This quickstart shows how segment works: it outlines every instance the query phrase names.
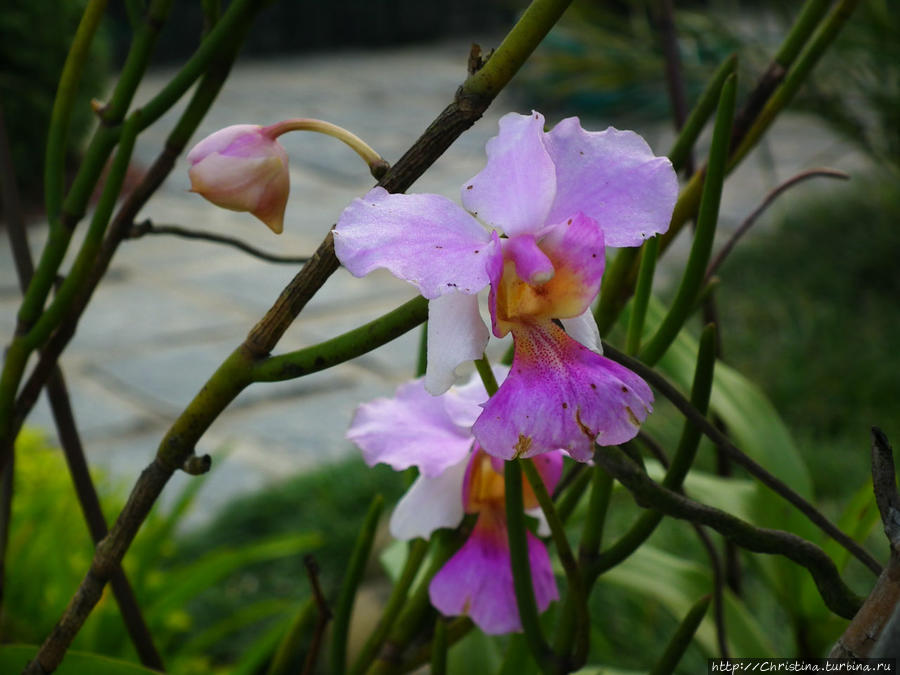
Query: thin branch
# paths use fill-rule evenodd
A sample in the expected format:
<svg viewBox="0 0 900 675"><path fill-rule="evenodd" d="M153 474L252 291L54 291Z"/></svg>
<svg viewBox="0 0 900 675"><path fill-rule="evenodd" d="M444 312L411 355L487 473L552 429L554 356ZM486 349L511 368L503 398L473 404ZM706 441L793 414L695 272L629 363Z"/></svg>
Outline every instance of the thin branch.
<svg viewBox="0 0 900 675"><path fill-rule="evenodd" d="M303 264L309 261L309 256L285 256L269 253L248 244L237 238L219 234L191 229L176 225L157 225L148 219L140 223L134 223L126 235L126 239L138 239L148 234L155 235L173 235L188 239L207 241L231 246L260 259L269 262L284 264Z"/></svg>
<svg viewBox="0 0 900 675"><path fill-rule="evenodd" d="M603 341L604 355L638 374L654 387L666 398L688 419L692 422L715 444L728 454L731 459L743 467L764 484L793 505L821 530L836 541L873 572L877 575L881 573L882 567L871 555L818 511L815 507L738 448L681 395L674 386L658 373L641 362L622 353Z"/></svg>
<svg viewBox="0 0 900 675"><path fill-rule="evenodd" d="M750 551L784 556L805 567L811 574L819 592L829 609L845 618L852 618L863 602L842 580L832 560L821 548L791 533L754 526L726 512L691 500L654 482L615 446L603 447L594 457L607 471L632 492L638 504L673 517L708 526Z"/></svg>
<svg viewBox="0 0 900 675"><path fill-rule="evenodd" d="M674 124L676 131L681 131L688 114L682 70L678 47L677 33L674 18L674 5L673 0L658 0L657 15L659 35L664 56L666 81L673 115ZM685 174L689 176L693 174L694 166L693 154L691 151L685 160L684 165Z"/></svg>
<svg viewBox="0 0 900 675"><path fill-rule="evenodd" d="M872 446L871 450L873 487L876 501L881 517L885 533L893 550L900 552L900 497L897 492L896 475L892 448L885 434L877 427L872 427Z"/></svg>
<svg viewBox="0 0 900 675"><path fill-rule="evenodd" d="M897 510L898 500L894 460L891 446L883 432L876 427L872 427L872 469L873 489L886 534L891 546L888 563L860 610L854 617L834 646L829 656L835 658L857 658L887 656L880 651L887 647L896 647L896 640L892 641L892 635L898 634L897 617L900 606L900 547L896 543L899 515Z"/></svg>
<svg viewBox="0 0 900 675"><path fill-rule="evenodd" d="M62 372L57 366L47 382L47 392L63 451L81 509L94 543L99 542L107 533L107 526L94 485L91 479ZM0 108L0 173L2 177L2 198L8 231L20 285L24 292L33 274L34 269L18 195L3 115ZM124 623L143 665L160 670L164 668L162 659L153 642L152 636L140 610L133 590L123 570L118 566L110 580ZM0 580L0 600L5 581L4 570L12 495L14 459L11 452L7 465L4 469L0 486Z"/></svg>
<svg viewBox="0 0 900 675"><path fill-rule="evenodd" d="M319 568L315 559L310 553L304 556L304 563L317 609L317 617L314 632L306 657L302 673L304 675L310 675L314 672L323 639L324 633L328 623L332 617L332 613L321 588L318 576Z"/></svg>
<svg viewBox="0 0 900 675"><path fill-rule="evenodd" d="M757 207L740 225L710 263L707 269L704 282L708 283L710 279L716 272L737 243L751 228L766 209L783 193L792 187L808 179L816 177L826 177L847 180L851 177L842 171L828 168L817 168L801 172L785 181L769 192L762 202Z"/></svg>

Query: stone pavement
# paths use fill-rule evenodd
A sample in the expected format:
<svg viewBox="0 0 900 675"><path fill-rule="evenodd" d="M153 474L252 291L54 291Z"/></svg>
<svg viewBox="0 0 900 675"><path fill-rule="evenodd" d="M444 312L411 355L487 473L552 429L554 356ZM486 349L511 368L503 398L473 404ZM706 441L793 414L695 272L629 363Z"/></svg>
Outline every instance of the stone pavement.
<svg viewBox="0 0 900 675"><path fill-rule="evenodd" d="M62 361L91 466L102 468L115 484L127 488L150 459L165 431L214 370L268 308L296 271L294 266L268 264L226 246L160 236L124 242ZM363 137L390 161L399 157L449 101L464 76L468 44L454 43L364 53L354 52L238 64L196 139L224 126L244 122L267 124L289 117L317 117L338 123ZM383 348L334 369L291 382L251 385L213 425L197 449L212 454L215 467L202 492L194 521L208 517L231 496L355 451L342 437L357 403L388 394L413 371L419 334L415 330ZM290 134L282 138L291 159L291 193L283 236L277 237L251 216L222 210L188 192L187 164L184 158L138 218L238 236L269 251L297 255L311 253L347 203L373 184L364 166L352 152L336 140L313 134ZM849 171L862 165L861 159L814 124L800 118L789 118L776 124L773 142L754 154L725 187L722 228L733 228L776 182L804 168L826 164ZM284 336L279 351L315 344L382 314L413 296L411 287L382 273L360 281L339 269ZM498 117L515 107L502 96L471 131L463 135L412 189L458 197L459 186L482 167L485 141L496 133ZM0 241L0 332L9 339L19 299L8 242ZM180 109L167 115L140 138L134 159L145 168L152 162ZM672 135L666 128L638 128L660 155L668 149ZM143 102L166 83L169 72L156 72L146 79L136 99ZM43 399L28 422L54 432L49 408ZM170 500L190 478L179 474L165 494ZM47 232L40 225L30 230L34 253ZM495 355L505 347L493 344Z"/></svg>

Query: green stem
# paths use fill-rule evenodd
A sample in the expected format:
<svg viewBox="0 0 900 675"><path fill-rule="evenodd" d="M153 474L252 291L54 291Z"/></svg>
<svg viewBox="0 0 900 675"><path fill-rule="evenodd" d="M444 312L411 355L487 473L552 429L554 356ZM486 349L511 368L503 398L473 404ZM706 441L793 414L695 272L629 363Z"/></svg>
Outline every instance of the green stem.
<svg viewBox="0 0 900 675"><path fill-rule="evenodd" d="M233 45L234 35L246 29L247 24L254 13L260 9L260 0L233 0L214 27L202 41L193 55L161 91L142 107L144 129L152 124L174 105L181 97L206 70L211 62L224 49L228 49Z"/></svg>
<svg viewBox="0 0 900 675"><path fill-rule="evenodd" d="M561 520L565 523L571 515L591 481L592 475L592 471L583 470L573 481L572 483L557 500L557 511Z"/></svg>
<svg viewBox="0 0 900 675"><path fill-rule="evenodd" d="M654 237L643 244L637 284L627 331L626 344L626 353L633 356L639 351L648 304L651 293L659 247L659 237Z"/></svg>
<svg viewBox="0 0 900 675"><path fill-rule="evenodd" d="M332 626L331 649L331 672L337 675L343 675L346 670L346 651L350 620L358 588L361 582L374 540L379 518L383 510L384 501L381 495L376 495L371 504L354 546L338 599Z"/></svg>
<svg viewBox="0 0 900 675"><path fill-rule="evenodd" d="M580 545L579 556L583 563L593 558L599 549L602 542L608 508L612 491L613 478L596 463L592 472L592 489L588 509L583 528Z"/></svg>
<svg viewBox="0 0 900 675"><path fill-rule="evenodd" d="M307 641L307 637L316 620L316 606L313 598L308 598L301 606L295 615L287 631L277 647L265 675L290 675L292 668L300 655Z"/></svg>
<svg viewBox="0 0 900 675"><path fill-rule="evenodd" d="M427 322L422 325L418 349L415 374L417 378L425 375L427 367L427 341L428 325Z"/></svg>
<svg viewBox="0 0 900 675"><path fill-rule="evenodd" d="M26 336L25 340L30 350L39 348L62 319L77 292L81 289L84 282L95 262L105 232L121 190L130 162L140 123L140 115L137 111L125 122L119 146L107 177L105 185L80 251L72 267L50 305Z"/></svg>
<svg viewBox="0 0 900 675"><path fill-rule="evenodd" d="M90 0L85 9L66 59L61 75L51 115L45 158L44 177L45 206L48 220L53 222L58 218L63 196L67 137L72 113L84 65L87 59L94 36L107 6L107 0Z"/></svg>
<svg viewBox="0 0 900 675"><path fill-rule="evenodd" d="M731 157L726 171L731 172L759 140L763 133L802 83L821 55L837 34L859 0L842 0L813 39L813 44L806 50L795 68L791 72L781 89L772 95L773 84L778 82L778 74L766 71L757 86L761 102L752 99L746 103L739 117L752 125ZM636 280L635 252L633 247L619 250L605 273L603 293L595 313L601 335L607 334L627 301ZM776 55L782 60L774 64L779 70L790 67L793 59L806 43L828 5L830 0L808 0L801 13ZM664 252L683 226L697 213L705 176L705 167L694 173L687 185L683 188L673 211L669 229L661 238L660 253ZM781 101L774 105L775 98Z"/></svg>
<svg viewBox="0 0 900 675"><path fill-rule="evenodd" d="M382 653L389 652L391 656L379 658L368 670L369 675L386 675L397 672L401 664L400 657L408 644L423 628L423 620L430 606L429 587L431 580L462 544L470 528L470 523L466 519L457 531L439 530L433 538L434 542L432 558L424 576L408 601L392 627L385 642Z"/></svg>
<svg viewBox="0 0 900 675"><path fill-rule="evenodd" d="M535 597L528 552L528 544L524 516L522 474L520 460L505 461L504 475L505 481L505 498L508 538L512 569L513 582L516 600L523 631L535 661L543 672L552 674L555 660L541 629L538 610Z"/></svg>
<svg viewBox="0 0 900 675"><path fill-rule="evenodd" d="M463 95L495 97L511 79L571 3L571 0L534 0L525 10L515 25L489 59L489 67L484 67L469 77L463 88Z"/></svg>
<svg viewBox="0 0 900 675"><path fill-rule="evenodd" d="M379 621L362 648L350 671L354 675L364 672L369 666L375 657L385 638L407 600L410 588L419 570L428 550L427 540L417 538L410 546L405 564L400 576L393 588L390 596Z"/></svg>
<svg viewBox="0 0 900 675"><path fill-rule="evenodd" d="M789 103L827 48L834 40L858 4L860 0L841 0L821 24L809 43L802 51L781 85L767 102L744 138L733 154L728 165L729 171L735 167L755 145L777 116ZM799 41L781 48L789 56L796 54L804 43ZM806 12L800 17L808 23L812 20L806 20ZM815 23L806 26L807 30L811 30Z"/></svg>
<svg viewBox="0 0 900 675"><path fill-rule="evenodd" d="M664 652L649 673L649 675L668 675L674 672L677 665L693 638L708 609L711 600L710 596L704 596L693 605L670 640Z"/></svg>
<svg viewBox="0 0 900 675"><path fill-rule="evenodd" d="M320 344L269 358L257 363L253 370L253 382L280 381L299 377L328 368L365 353L400 336L426 320L427 316L427 300L419 296L390 312L369 323Z"/></svg>
<svg viewBox="0 0 900 675"><path fill-rule="evenodd" d="M591 581L604 572L624 560L649 538L663 517L663 513L656 511L647 511L640 516L635 524L612 545L594 557L589 569L588 580ZM701 336L691 393L691 403L700 413L705 415L708 408L712 385L715 360L715 327L711 324L706 327ZM662 484L666 489L679 490L696 456L702 434L701 428L686 419L677 448Z"/></svg>
<svg viewBox="0 0 900 675"><path fill-rule="evenodd" d="M712 248L716 227L727 158L734 112L736 81L732 74L727 79L722 88L709 157L707 173L700 204L694 240L681 282L668 312L653 336L640 352L640 359L649 365L656 362L666 351L687 319L702 285Z"/></svg>
<svg viewBox="0 0 900 675"><path fill-rule="evenodd" d="M571 660L579 668L586 659L589 645L590 629L590 618L587 602L587 596L578 563L566 536L564 524L556 510L544 483L533 462L525 460L521 464L522 469L535 495L550 528L552 537L567 579L566 598L562 622L570 624L574 618L575 626L569 626L569 630L558 632L554 652L559 663L565 663L569 658L573 641L577 641L576 651Z"/></svg>
<svg viewBox="0 0 900 675"><path fill-rule="evenodd" d="M688 117L668 155L676 172L680 171L684 164L707 121L714 111L719 100L722 87L727 77L736 71L737 61L737 56L733 53L717 69L703 91Z"/></svg>
<svg viewBox="0 0 900 675"><path fill-rule="evenodd" d="M149 8L146 19L132 42L126 61L110 102L101 114L102 122L93 136L59 215L51 216L49 237L19 311L20 332L28 331L39 317L70 242L75 225L83 217L86 207L121 131L117 127L121 122L150 58L157 34L169 11L173 0L155 0ZM48 214L59 212L58 199L62 192L51 183L53 208ZM53 163L58 161L58 143L63 138L53 137ZM58 170L49 166L47 171Z"/></svg>
<svg viewBox="0 0 900 675"><path fill-rule="evenodd" d="M474 361L476 369L485 387L486 392L489 397L494 395L497 391L499 387L487 357L483 355L481 358Z"/></svg>
<svg viewBox="0 0 900 675"><path fill-rule="evenodd" d="M446 675L447 665L447 631L445 623L441 617L437 617L435 621L435 627L434 636L432 641L431 660L431 675Z"/></svg>

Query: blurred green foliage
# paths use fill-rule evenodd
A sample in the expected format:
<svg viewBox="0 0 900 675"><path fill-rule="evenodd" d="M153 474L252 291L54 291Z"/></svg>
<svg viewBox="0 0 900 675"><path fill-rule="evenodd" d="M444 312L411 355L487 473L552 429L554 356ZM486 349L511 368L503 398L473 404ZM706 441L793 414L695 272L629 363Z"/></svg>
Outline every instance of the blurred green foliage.
<svg viewBox="0 0 900 675"><path fill-rule="evenodd" d="M274 599L246 606L199 626L186 608L197 595L221 592L258 562L289 558L294 561L321 544L320 536L306 530L261 531L238 546L219 544L191 554L182 551L184 537L177 534L175 527L191 506L204 479L193 480L167 511L154 510L141 529L141 533L125 560L125 568L155 642L168 666L176 672L208 672L210 664L207 654L217 642L227 642L247 625L278 627L277 639L296 607L289 599ZM6 586L0 620L0 635L6 643L39 644L48 633L90 564L93 547L61 453L36 432L25 429L17 444L13 510L6 571L8 578L28 581ZM137 661L136 657L109 586L74 643L74 649ZM108 519L120 511L124 495L115 489L102 500ZM254 641L245 641L246 652L233 659L236 666L255 658ZM107 481L98 474L94 480L102 487Z"/></svg>
<svg viewBox="0 0 900 675"><path fill-rule="evenodd" d="M69 47L87 0L5 0L0 15L0 95L19 187L28 203L40 202L46 136L58 82ZM76 155L92 122L91 99L103 95L109 73L109 39L101 28L94 41L87 61L73 112L68 146Z"/></svg>
<svg viewBox="0 0 900 675"><path fill-rule="evenodd" d="M754 373L754 378L767 392L796 435L820 496L836 498L864 481L868 473L869 426L880 425L897 446L900 434L896 403L900 400L900 354L896 349L900 325L900 276L896 270L900 249L900 197L894 181L883 177L855 178L846 187L815 192L803 201L794 197L777 224L743 242L720 270L722 282L719 298L726 360L741 371Z"/></svg>

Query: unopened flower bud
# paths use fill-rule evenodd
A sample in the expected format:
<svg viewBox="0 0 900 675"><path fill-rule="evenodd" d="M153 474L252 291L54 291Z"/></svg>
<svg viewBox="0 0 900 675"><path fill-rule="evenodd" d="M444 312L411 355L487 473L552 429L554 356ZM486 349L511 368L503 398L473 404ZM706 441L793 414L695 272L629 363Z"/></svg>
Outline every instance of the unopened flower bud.
<svg viewBox="0 0 900 675"><path fill-rule="evenodd" d="M189 171L192 190L216 205L231 210L248 212L257 217L275 233L282 233L284 214L289 192L288 156L282 146L262 126L244 124L230 126L215 132L198 143L187 156L192 166Z"/></svg>

